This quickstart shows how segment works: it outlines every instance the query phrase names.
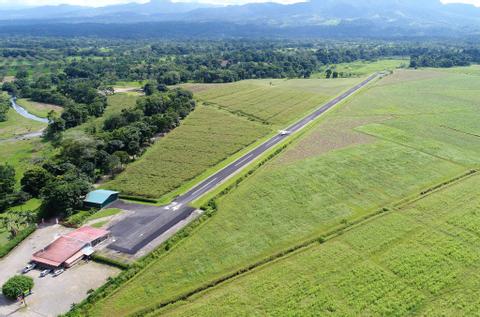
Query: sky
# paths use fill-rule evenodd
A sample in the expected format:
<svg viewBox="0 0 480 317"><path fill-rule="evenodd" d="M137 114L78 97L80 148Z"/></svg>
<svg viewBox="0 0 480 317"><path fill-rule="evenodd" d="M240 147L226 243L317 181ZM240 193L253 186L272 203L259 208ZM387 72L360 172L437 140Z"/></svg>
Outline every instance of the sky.
<svg viewBox="0 0 480 317"><path fill-rule="evenodd" d="M102 6L132 2L146 3L149 0L0 0L0 7L17 7L21 5L35 6L44 5L70 4L74 5L97 6ZM268 1L282 3L291 3L300 2L303 0L173 0L176 1L188 2L193 1L226 5L229 4L239 4L255 2L266 2ZM468 3L480 6L480 0L441 0L442 2L447 3L457 2Z"/></svg>

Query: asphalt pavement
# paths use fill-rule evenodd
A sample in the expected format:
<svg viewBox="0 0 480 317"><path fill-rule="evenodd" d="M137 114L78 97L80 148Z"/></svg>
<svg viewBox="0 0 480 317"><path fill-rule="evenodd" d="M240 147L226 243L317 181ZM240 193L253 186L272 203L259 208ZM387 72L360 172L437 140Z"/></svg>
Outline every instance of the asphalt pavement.
<svg viewBox="0 0 480 317"><path fill-rule="evenodd" d="M158 207L133 204L126 204L122 202L115 203L124 205L115 207L138 211L137 216L129 217L110 228L116 241L108 247L114 250L130 254L133 254L179 222L190 216L194 209L187 205L219 185L263 154L277 145L306 126L311 122L339 103L343 101L375 79L380 75L374 74L346 92L325 104L310 114L296 122L284 130L227 166L213 175L204 180L184 194L177 197L172 203L167 206Z"/></svg>

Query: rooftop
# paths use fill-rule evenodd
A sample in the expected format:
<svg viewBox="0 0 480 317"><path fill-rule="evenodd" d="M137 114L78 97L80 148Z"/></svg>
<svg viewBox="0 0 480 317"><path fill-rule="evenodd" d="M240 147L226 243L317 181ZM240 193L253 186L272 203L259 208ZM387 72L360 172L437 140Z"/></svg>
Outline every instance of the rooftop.
<svg viewBox="0 0 480 317"><path fill-rule="evenodd" d="M87 195L84 201L87 202L100 204L106 201L111 195L115 194L119 194L119 192L107 190L99 189L101 190L95 190L87 194Z"/></svg>
<svg viewBox="0 0 480 317"><path fill-rule="evenodd" d="M108 230L99 229L87 226L85 226L60 237L55 240L45 248L33 254L32 260L38 262L57 267L59 266L94 241L109 234Z"/></svg>

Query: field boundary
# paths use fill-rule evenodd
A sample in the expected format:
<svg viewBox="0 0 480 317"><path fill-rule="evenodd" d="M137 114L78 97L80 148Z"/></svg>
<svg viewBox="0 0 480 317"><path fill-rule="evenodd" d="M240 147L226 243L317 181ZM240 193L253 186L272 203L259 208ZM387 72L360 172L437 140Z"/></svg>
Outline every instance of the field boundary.
<svg viewBox="0 0 480 317"><path fill-rule="evenodd" d="M400 206L403 208L395 208L384 207L376 210L353 221L344 224L338 228L326 233L309 238L304 241L284 249L256 262L203 284L192 290L168 300L161 302L131 314L130 316L140 317L181 301L184 301L193 296L216 287L233 279L247 274L277 261L288 257L296 253L306 249L317 243L322 244L344 234L349 231L385 215L401 211L405 207L463 181L477 174L478 170L470 170L465 173L449 180L432 186L417 194L415 199L411 199L406 202L402 200L393 206ZM217 208L215 200L221 197L211 199L210 208ZM227 194L232 189L236 187L232 185L232 188L219 196Z"/></svg>

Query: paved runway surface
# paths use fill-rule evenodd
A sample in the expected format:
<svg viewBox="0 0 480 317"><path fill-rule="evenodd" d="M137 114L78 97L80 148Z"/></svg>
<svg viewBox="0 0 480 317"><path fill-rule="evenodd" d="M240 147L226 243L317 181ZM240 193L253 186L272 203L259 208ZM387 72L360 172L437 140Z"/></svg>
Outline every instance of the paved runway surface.
<svg viewBox="0 0 480 317"><path fill-rule="evenodd" d="M315 111L292 125L286 129L290 133L286 134L279 133L275 136L200 183L184 194L176 198L170 205L159 207L134 204L129 204L122 202L117 202L113 207L136 211L135 215L127 218L110 228L116 241L109 246L111 249L126 253L133 254L180 221L185 219L195 210L187 205L188 204L219 185L227 179L263 154L267 151L307 125L333 107L350 96L379 76L375 74L336 98L327 103Z"/></svg>

